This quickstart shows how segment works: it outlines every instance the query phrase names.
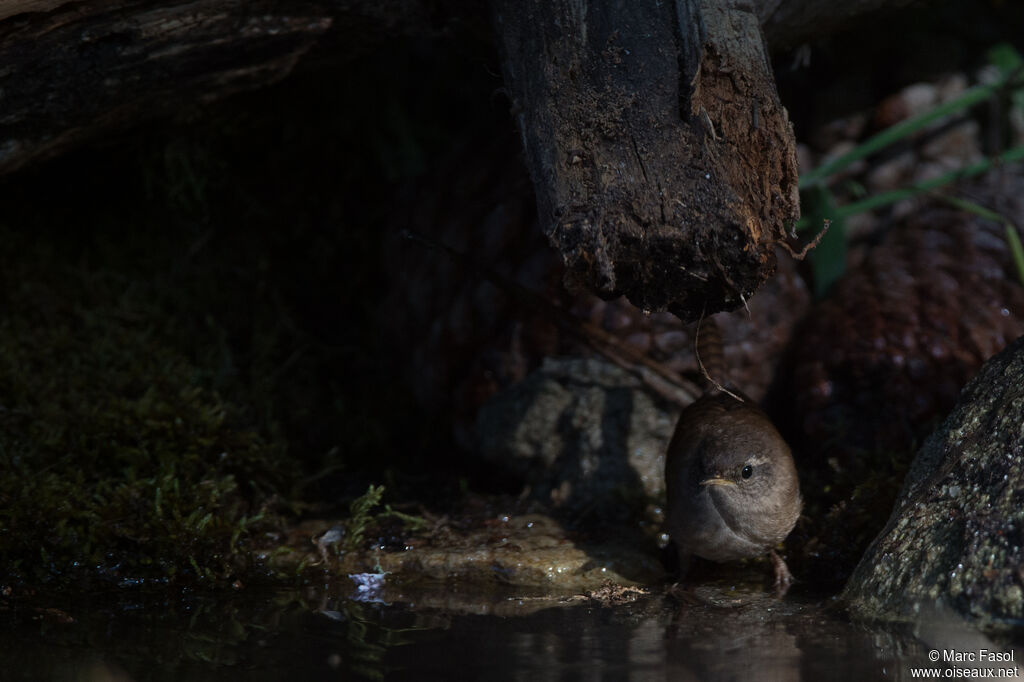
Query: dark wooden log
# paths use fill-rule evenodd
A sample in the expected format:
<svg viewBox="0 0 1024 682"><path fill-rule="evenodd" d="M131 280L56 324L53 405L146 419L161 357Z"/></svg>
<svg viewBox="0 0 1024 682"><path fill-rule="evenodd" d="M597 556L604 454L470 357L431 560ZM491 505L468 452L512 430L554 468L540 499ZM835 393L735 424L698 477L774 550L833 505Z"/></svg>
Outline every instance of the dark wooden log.
<svg viewBox="0 0 1024 682"><path fill-rule="evenodd" d="M384 41L436 31L421 0L173 0L157 3L140 0L0 0L0 177L72 149L82 142L101 139L143 120L169 116L186 116L210 102L238 92L271 85L289 74L300 58L316 45L326 42L336 51L335 57L341 61Z"/></svg>
<svg viewBox="0 0 1024 682"><path fill-rule="evenodd" d="M684 318L735 306L756 290L774 268L773 246L797 215L793 135L776 93L760 33L761 20L778 29L808 5L826 13L836 4L819 0L666 0L589 4L584 0L494 0L508 86L517 106L527 155L547 233L563 254L575 283L607 297L624 293L644 309L671 309ZM118 131L138 121L170 114L243 90L264 86L287 75L302 55L327 36L350 51L382 39L438 32L434 12L467 12L456 0L429 6L421 0L180 0L156 4L139 0L10 0L0 3L0 176ZM856 0L855 9L873 9L880 0ZM784 33L790 42L804 33Z"/></svg>
<svg viewBox="0 0 1024 682"><path fill-rule="evenodd" d="M775 269L774 248L799 215L794 135L785 110L779 103L755 13L742 3L711 0L668 2L588 3L575 0L497 0L495 4L506 80L516 110L544 228L565 261L571 283L609 298L623 294L645 310L671 310L686 320L741 305Z"/></svg>
<svg viewBox="0 0 1024 682"><path fill-rule="evenodd" d="M466 9L456 0L446 0L427 8L422 0L297 0L285 3L262 0L195 0L154 3L137 0L97 0L86 3L63 0L0 0L0 177L135 121L181 109L182 103L200 103L276 81L289 72L296 61L331 27L340 41L351 47L415 33L429 34L437 30L430 17L438 12L457 16ZM838 4L823 0L750 0L771 41L787 45L824 34L824 26L834 30L838 22L882 5L904 4L910 0L856 0ZM663 11L673 4L666 0Z"/></svg>
<svg viewBox="0 0 1024 682"><path fill-rule="evenodd" d="M62 152L80 140L94 138L117 127L194 102L198 103L273 82L288 74L297 60L332 23L332 14L320 3L225 0L161 3L100 0L84 4L36 1L3 6L5 11L26 7L50 11L17 14L0 21L0 174L9 173L33 161Z"/></svg>

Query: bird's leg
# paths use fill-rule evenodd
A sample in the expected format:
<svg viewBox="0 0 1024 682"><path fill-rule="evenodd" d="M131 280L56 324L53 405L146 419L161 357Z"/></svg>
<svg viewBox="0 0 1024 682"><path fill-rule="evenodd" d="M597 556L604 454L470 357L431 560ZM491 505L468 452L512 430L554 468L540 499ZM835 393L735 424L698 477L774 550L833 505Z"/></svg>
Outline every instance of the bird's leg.
<svg viewBox="0 0 1024 682"><path fill-rule="evenodd" d="M776 593L781 596L785 595L794 580L793 576L789 570L784 560L772 549L770 553L774 571Z"/></svg>
<svg viewBox="0 0 1024 682"><path fill-rule="evenodd" d="M684 580L689 572L694 562L694 556L683 548L680 544L676 543L678 561L677 570L677 576L680 583Z"/></svg>
<svg viewBox="0 0 1024 682"><path fill-rule="evenodd" d="M687 552L680 546L676 545L677 550L678 564L676 573L677 581L667 588L667 593L678 601L682 605L700 603L701 600L695 595L692 583L686 582L686 578L694 562L694 556Z"/></svg>

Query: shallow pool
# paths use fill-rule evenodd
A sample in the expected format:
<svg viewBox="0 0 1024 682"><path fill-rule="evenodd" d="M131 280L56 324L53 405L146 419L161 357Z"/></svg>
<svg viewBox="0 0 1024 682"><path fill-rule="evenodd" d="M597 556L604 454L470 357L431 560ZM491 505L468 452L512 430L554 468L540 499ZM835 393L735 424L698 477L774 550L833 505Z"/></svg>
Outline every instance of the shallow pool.
<svg viewBox="0 0 1024 682"><path fill-rule="evenodd" d="M593 595L555 595L503 590L475 591L449 587L398 589L386 584L362 590L344 578L331 584L267 593L246 589L227 597L185 593L170 599L137 592L98 593L72 602L12 607L0 613L0 678L20 680L349 680L353 679L442 680L832 680L917 679L914 668L936 667L939 675L971 675L960 662L948 670L929 661L929 652L992 650L1015 656L1012 630L996 642L950 617L932 614L914 626L871 626L849 622L829 600L795 592L781 599L755 585L716 583L676 592L660 587L641 592L611 590ZM1015 667L1016 661L984 666Z"/></svg>

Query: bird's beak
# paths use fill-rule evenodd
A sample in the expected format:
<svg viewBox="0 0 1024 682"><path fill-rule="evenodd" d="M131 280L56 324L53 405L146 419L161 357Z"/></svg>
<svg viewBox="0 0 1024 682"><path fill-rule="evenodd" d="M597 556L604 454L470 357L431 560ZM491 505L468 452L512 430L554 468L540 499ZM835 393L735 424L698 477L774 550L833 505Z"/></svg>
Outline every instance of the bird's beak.
<svg viewBox="0 0 1024 682"><path fill-rule="evenodd" d="M732 486L737 485L733 481L726 479L718 477L714 477L703 480L699 483L703 486L711 485Z"/></svg>

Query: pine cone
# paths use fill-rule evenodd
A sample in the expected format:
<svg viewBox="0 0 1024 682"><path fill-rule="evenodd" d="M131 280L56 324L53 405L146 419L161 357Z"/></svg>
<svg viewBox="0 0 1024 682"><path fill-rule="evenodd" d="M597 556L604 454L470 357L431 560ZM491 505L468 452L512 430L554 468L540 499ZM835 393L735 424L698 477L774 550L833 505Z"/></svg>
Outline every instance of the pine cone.
<svg viewBox="0 0 1024 682"><path fill-rule="evenodd" d="M1013 269L1003 225L949 208L934 208L916 213L898 225L837 283L831 295L812 309L793 346L797 357L793 374L797 427L796 452L808 518L791 537L798 572L824 582L844 580L888 517L911 457L926 435L951 410L962 387L990 357L1024 332L1024 292ZM1024 216L1023 203L1003 214L1018 220Z"/></svg>
<svg viewBox="0 0 1024 682"><path fill-rule="evenodd" d="M837 457L841 466L848 465L864 452L908 453L952 407L961 388L985 360L1024 332L1024 293L1013 272L1003 226L953 209L933 208L913 216L892 229L887 238L839 281L830 297L814 307L796 342L799 356L795 370L796 405L808 448L825 457Z"/></svg>

